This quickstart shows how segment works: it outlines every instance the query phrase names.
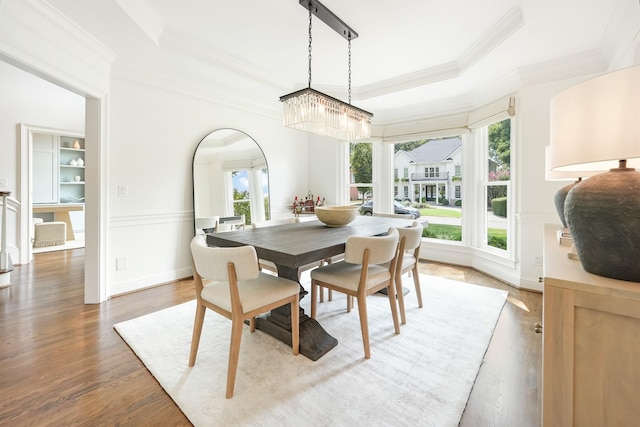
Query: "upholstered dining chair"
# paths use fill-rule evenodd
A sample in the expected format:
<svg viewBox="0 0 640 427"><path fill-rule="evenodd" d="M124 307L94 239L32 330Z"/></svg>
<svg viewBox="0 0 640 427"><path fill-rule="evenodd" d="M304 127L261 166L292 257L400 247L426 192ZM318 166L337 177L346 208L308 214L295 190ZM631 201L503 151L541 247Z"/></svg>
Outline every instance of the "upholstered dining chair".
<svg viewBox="0 0 640 427"><path fill-rule="evenodd" d="M410 227L404 228L397 228L400 237L399 250L399 254L396 267L396 275L395 279L396 289L401 321L402 324L406 324L406 319L402 278L403 274L410 272L413 278L419 308L423 307L418 269L419 255L423 231L423 226L415 220Z"/></svg>
<svg viewBox="0 0 640 427"><path fill-rule="evenodd" d="M244 321L248 319L250 332L255 332L255 316L290 303L292 336L291 341L293 355L299 355L299 284L287 279L260 272L258 268L257 255L253 246L245 246L228 248L216 247L208 247L203 235L196 235L191 243L197 304L188 366L194 366L199 345L205 314L207 308L231 320L232 324L226 390L226 398L233 398Z"/></svg>
<svg viewBox="0 0 640 427"><path fill-rule="evenodd" d="M370 349L366 297L384 288L387 290L394 327L396 334L400 334L394 285L398 249L399 233L395 228L390 228L387 235L381 236L351 236L347 238L344 261L337 262L315 269L311 271L312 286L311 295L311 318L316 318L317 294L320 286L357 298L365 358L370 359ZM379 265L389 262L388 266Z"/></svg>

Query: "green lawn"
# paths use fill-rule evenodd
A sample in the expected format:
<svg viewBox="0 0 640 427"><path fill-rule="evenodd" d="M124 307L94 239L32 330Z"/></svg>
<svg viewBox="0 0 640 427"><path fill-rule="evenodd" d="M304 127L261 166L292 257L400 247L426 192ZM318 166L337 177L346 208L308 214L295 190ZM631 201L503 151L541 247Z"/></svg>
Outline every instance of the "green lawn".
<svg viewBox="0 0 640 427"><path fill-rule="evenodd" d="M428 227L424 229L423 237L440 239L442 240L461 241L461 226L456 225L436 224L430 223ZM507 249L506 240L506 229L500 229L490 228L488 231L488 245L505 250Z"/></svg>
<svg viewBox="0 0 640 427"><path fill-rule="evenodd" d="M455 210L435 208L423 208L419 210L422 216L442 217L459 218L461 217L461 210Z"/></svg>
<svg viewBox="0 0 640 427"><path fill-rule="evenodd" d="M423 233L423 237L434 238L444 240L461 241L461 226L455 225L438 224L434 224L430 223L428 227L424 229Z"/></svg>

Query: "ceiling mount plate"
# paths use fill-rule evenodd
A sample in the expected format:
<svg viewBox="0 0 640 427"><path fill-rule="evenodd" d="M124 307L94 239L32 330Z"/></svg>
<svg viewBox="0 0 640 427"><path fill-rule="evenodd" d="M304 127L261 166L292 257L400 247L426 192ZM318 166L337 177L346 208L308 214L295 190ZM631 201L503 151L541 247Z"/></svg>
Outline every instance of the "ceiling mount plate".
<svg viewBox="0 0 640 427"><path fill-rule="evenodd" d="M308 11L311 6L311 13L321 20L339 34L348 40L352 40L358 37L358 34L325 6L317 0L299 0L299 4L305 8Z"/></svg>

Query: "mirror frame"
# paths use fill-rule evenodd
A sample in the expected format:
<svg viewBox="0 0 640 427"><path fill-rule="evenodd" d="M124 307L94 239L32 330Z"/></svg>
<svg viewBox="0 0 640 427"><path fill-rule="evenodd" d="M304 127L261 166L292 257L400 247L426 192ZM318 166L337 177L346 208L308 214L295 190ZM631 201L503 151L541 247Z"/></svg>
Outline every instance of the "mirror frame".
<svg viewBox="0 0 640 427"><path fill-rule="evenodd" d="M267 173L267 189L268 187L267 196L267 210L265 210L265 218L271 218L271 201L270 197L271 193L270 182L270 175L268 161L263 149L257 141L252 136L241 130L234 128L218 128L206 133L200 140L196 146L192 158L192 207L193 205L194 233L197 230L195 226L196 214L196 190L195 163L197 154L203 143L205 143L208 137L215 133L220 131L237 132L244 135L255 144L262 155Z"/></svg>

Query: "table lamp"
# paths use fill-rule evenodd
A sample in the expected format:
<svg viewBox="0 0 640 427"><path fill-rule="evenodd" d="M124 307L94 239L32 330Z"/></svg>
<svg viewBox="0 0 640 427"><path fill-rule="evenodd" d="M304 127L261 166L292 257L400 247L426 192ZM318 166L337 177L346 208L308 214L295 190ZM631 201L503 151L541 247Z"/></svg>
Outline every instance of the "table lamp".
<svg viewBox="0 0 640 427"><path fill-rule="evenodd" d="M564 204L568 193L574 185L582 181L582 179L596 174L599 171L562 171L552 170L551 167L550 153L551 147L546 145L545 150L545 181L571 181L571 183L559 189L554 196L554 204L562 225L566 233L568 233L568 227L564 213Z"/></svg>
<svg viewBox="0 0 640 427"><path fill-rule="evenodd" d="M611 168L608 172L597 174L573 186L567 194L564 206L564 214L583 268L590 273L621 280L640 282L640 174L635 168L640 167L640 66L635 66L602 75L578 84L562 92L552 99L550 120L551 130L550 164L553 171L601 170Z"/></svg>

